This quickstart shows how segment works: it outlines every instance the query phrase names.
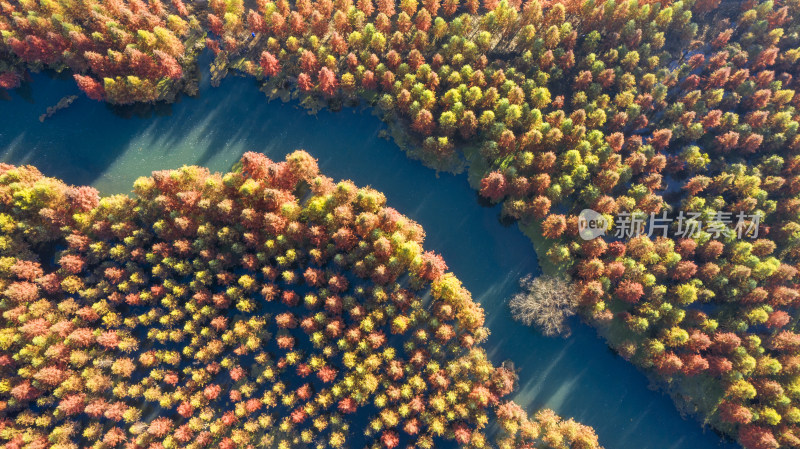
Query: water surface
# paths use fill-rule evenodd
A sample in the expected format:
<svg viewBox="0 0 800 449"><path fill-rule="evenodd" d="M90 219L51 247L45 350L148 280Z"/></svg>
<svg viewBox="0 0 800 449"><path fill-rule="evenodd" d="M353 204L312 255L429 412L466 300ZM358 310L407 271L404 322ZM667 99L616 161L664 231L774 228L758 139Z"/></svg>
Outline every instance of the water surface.
<svg viewBox="0 0 800 449"><path fill-rule="evenodd" d="M37 117L62 97L79 93L73 82L34 75L31 91L11 93L11 101L0 101L0 161L36 165L46 175L55 176L73 184L92 184L104 194L129 192L134 180L155 170L176 168L190 163L225 172L246 151L261 151L278 161L294 149L304 149L318 159L323 173L336 179L352 179L357 185L374 187L387 195L389 205L419 222L427 232L425 247L442 254L449 266L485 308L491 335L485 347L496 364L511 358L520 370L520 387L514 399L529 410L548 406L564 417L572 417L597 429L601 442L607 449L675 449L736 448L693 420L683 420L669 398L649 389L645 376L611 352L591 327L574 322L570 339L549 339L512 321L505 302L516 290L519 277L540 271L531 244L515 226L503 227L497 220L499 208L480 208L465 175L438 174L407 158L395 144L378 137L384 125L368 112L348 110L311 116L294 105L267 101L252 79L228 78L216 89L202 82L199 98L186 98L145 117L123 118L107 106L81 96L68 108L41 123Z"/></svg>

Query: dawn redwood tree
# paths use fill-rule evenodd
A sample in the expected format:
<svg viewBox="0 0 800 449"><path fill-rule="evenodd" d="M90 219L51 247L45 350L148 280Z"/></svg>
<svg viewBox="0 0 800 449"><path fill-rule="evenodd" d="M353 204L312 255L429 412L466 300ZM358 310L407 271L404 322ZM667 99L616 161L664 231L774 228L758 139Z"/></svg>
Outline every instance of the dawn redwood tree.
<svg viewBox="0 0 800 449"><path fill-rule="evenodd" d="M331 70L324 66L319 72L318 77L320 85L320 89L328 96L333 96L336 94L338 87L338 81L335 74Z"/></svg>
<svg viewBox="0 0 800 449"><path fill-rule="evenodd" d="M104 91L103 87L101 83L88 76L86 76L75 74L74 77L79 87L89 98L94 100L101 101L104 99Z"/></svg>
<svg viewBox="0 0 800 449"><path fill-rule="evenodd" d="M506 195L508 187L505 176L499 172L493 172L481 180L481 187L480 194L494 202L498 201Z"/></svg>

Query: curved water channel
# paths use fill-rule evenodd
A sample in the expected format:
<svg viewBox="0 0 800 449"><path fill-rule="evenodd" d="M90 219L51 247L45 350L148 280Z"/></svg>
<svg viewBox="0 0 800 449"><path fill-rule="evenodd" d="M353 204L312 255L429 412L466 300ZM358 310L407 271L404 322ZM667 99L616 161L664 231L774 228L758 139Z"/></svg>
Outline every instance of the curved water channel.
<svg viewBox="0 0 800 449"><path fill-rule="evenodd" d="M693 419L683 420L667 395L649 389L646 377L608 349L592 328L575 321L570 339L549 339L511 320L505 301L516 291L519 276L540 272L532 245L515 226L504 227L497 220L499 208L480 208L465 175L438 174L405 156L394 143L378 137L385 125L368 112L349 110L333 113L324 111L313 117L293 104L268 103L253 79L229 78L215 89L203 81L198 98L187 98L143 116L123 117L109 107L80 95L74 103L41 123L37 117L64 96L80 94L71 79L57 79L35 74L29 88L12 92L10 100L0 100L0 161L35 165L46 175L58 177L71 184L92 184L104 194L129 192L134 180L155 170L176 168L186 164L202 165L218 171L227 171L244 151L259 151L278 161L294 149L304 149L318 159L322 171L335 179L350 179L360 186L369 185L387 194L388 204L419 222L427 232L425 247L442 254L452 270L485 308L491 335L485 347L496 364L510 358L520 370L520 387L514 399L530 411L544 406L596 428L602 444L609 449L675 449L738 448L736 444L724 441Z"/></svg>

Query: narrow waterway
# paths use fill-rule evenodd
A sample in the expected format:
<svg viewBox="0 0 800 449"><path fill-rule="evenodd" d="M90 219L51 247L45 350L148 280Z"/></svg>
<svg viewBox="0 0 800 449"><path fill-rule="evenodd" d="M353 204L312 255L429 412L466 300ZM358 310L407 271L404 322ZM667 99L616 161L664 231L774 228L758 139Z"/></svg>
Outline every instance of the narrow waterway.
<svg viewBox="0 0 800 449"><path fill-rule="evenodd" d="M497 220L499 208L480 208L465 175L438 174L405 156L394 143L378 137L385 125L367 112L348 110L311 116L294 105L267 101L252 79L228 78L216 89L202 82L199 96L140 115L124 117L105 105L80 96L72 105L40 123L39 116L65 96L80 94L72 82L34 74L31 89L13 92L9 101L0 100L0 161L36 165L44 174L61 178L71 184L92 184L104 194L129 192L134 180L155 170L194 164L225 172L246 151L261 151L277 161L295 149L304 149L319 159L322 172L336 179L350 179L360 186L369 185L387 194L388 204L419 222L427 232L425 247L442 254L452 270L485 308L491 335L486 346L495 364L511 358L520 370L520 387L515 399L529 410L545 407L594 427L607 449L680 449L735 448L695 421L682 419L669 398L648 388L648 380L631 365L611 353L592 328L574 321L570 339L548 339L512 321L505 302L516 291L518 278L528 273L538 274L539 269L532 245L515 226L503 227Z"/></svg>

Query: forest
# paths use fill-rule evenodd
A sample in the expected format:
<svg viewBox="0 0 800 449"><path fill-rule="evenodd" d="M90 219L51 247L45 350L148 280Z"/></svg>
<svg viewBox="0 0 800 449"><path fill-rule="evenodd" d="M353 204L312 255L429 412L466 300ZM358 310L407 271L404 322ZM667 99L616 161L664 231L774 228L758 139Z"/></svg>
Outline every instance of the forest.
<svg viewBox="0 0 800 449"><path fill-rule="evenodd" d="M364 435L366 447L391 449L403 445L432 449L450 439L465 447L532 447L590 449L600 447L592 429L543 409L531 416L507 398L517 383L514 371L491 365L480 345L487 335L482 310L437 254L423 250L424 229L386 205L382 193L324 177L309 154L299 151L276 164L258 152L245 154L237 171L220 175L199 167L157 172L134 183L134 196L101 197L93 187L75 187L42 175L33 167L0 166L1 225L0 252L3 321L0 330L0 439L6 448L163 448L348 447L353 436Z"/></svg>
<svg viewBox="0 0 800 449"><path fill-rule="evenodd" d="M800 73L800 0L755 1L473 0L357 0L258 0L247 8L242 0L216 0L194 3L129 0L0 0L0 87L14 89L34 70L68 72L88 98L120 104L171 100L196 91L199 53L213 52L211 72L216 82L229 75L255 77L268 97L294 98L311 109L360 103L372 106L391 126L402 130L407 154L438 170L458 171L468 167L476 189L485 200L502 205L503 220L515 221L534 240L546 271L570 277L578 292L578 314L600 332L616 352L656 379L701 420L750 449L800 448L800 334L797 329L800 228L800 95L796 92ZM116 224L113 202L140 201L140 212L168 233L176 231L147 214L147 208L176 208L182 201L156 191L159 176L171 186L210 175L160 175L135 187L140 200L106 199L86 202L72 224L41 224L49 212L7 218L6 231L24 229L25 245L7 236L4 250L16 257L41 249L42 225L84 242L65 250L85 262L54 287L92 302L108 296L115 283L87 267L106 263L136 272L125 242L115 257L105 238L139 240L127 234L143 226ZM615 216L641 217L684 214L711 225L689 237L642 235L614 238ZM612 225L607 234L587 241L579 236L578 215L585 208L602 213ZM164 262L178 248L144 261L182 278L203 270L174 259ZM398 275L392 265L342 264L379 284ZM15 203L41 190L32 187L29 193L4 193L5 215L49 208ZM2 350L39 368L44 362L28 353L14 330ZM1 303L5 328L15 330L28 315L11 299ZM19 278L9 260L5 295L11 298L41 275ZM751 233L741 238L723 218L746 214ZM47 389L30 368L23 387L47 397ZM113 303L100 308L113 316L101 322L110 330L117 326ZM416 267L406 257L406 270L438 266L438 258ZM463 425L475 430L483 418L471 414ZM314 214L287 211L287 219L311 219ZM360 247L358 232L337 237ZM479 343L480 331L458 324L450 330L477 332L472 338ZM172 312L141 323L170 322ZM224 179L204 183L210 195ZM163 276L167 288L189 294ZM262 175L276 179L282 176L272 167ZM467 369L464 382L481 382ZM248 290L239 280L232 294ZM693 394L699 384L706 387L703 395ZM215 272L208 282L224 282ZM30 307L37 296L28 292Z"/></svg>

